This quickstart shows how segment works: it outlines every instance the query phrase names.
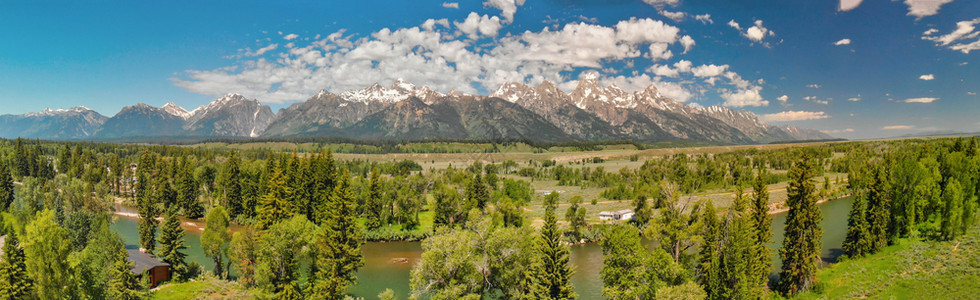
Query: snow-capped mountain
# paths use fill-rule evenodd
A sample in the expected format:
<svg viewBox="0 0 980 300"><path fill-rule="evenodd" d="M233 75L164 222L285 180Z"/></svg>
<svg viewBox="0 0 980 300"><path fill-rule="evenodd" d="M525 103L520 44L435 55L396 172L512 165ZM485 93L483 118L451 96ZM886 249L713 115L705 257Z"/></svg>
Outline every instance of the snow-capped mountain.
<svg viewBox="0 0 980 300"><path fill-rule="evenodd" d="M236 94L228 94L190 111L170 102L159 108L143 104L128 106L110 119L83 107L42 111L18 116L0 116L0 124L6 125L0 132L5 137L23 136L62 139L146 137L181 137L185 138L222 137L252 138L259 137L343 137L355 139L469 139L502 140L525 139L540 141L592 141L631 140L640 142L689 141L729 144L763 143L777 141L832 138L817 131L784 126L773 126L760 121L754 113L717 106L702 107L696 104L685 104L663 96L654 84L635 92L628 92L614 85L603 86L595 72L583 75L572 93L565 92L547 80L535 87L516 82L506 83L486 96L465 95L452 89L445 94L398 79L389 88L378 84L337 94L323 89L304 102L293 104L274 113L259 101ZM51 127L47 123L64 124Z"/></svg>

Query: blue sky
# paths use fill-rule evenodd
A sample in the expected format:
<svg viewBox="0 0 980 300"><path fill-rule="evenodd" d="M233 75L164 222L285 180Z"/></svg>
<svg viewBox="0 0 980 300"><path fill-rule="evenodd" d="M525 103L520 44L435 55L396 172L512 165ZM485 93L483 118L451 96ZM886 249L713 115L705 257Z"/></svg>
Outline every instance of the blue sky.
<svg viewBox="0 0 980 300"><path fill-rule="evenodd" d="M610 0L366 1L281 1L286 3L246 1L174 1L161 5L139 1L0 3L0 115L84 105L111 117L124 106L143 102L159 107L170 100L190 110L227 93L240 93L278 108L307 99L322 88L337 93L379 82L388 86L397 77L444 92L452 88L469 93L486 94L507 80L535 84L548 79L570 92L582 71L599 71L602 82L635 91L654 83L663 94L697 105L720 105L752 111L771 123L814 128L844 138L870 138L938 131L980 131L980 36L980 2L962 0L844 1Z"/></svg>

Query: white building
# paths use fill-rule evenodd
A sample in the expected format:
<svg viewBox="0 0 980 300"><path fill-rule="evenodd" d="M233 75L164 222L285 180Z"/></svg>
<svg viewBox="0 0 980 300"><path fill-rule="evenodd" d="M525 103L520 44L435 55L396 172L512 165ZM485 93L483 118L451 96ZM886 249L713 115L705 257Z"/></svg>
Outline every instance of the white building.
<svg viewBox="0 0 980 300"><path fill-rule="evenodd" d="M634 217L634 212L628 208L623 210L615 211L603 211L599 213L599 220L630 220Z"/></svg>

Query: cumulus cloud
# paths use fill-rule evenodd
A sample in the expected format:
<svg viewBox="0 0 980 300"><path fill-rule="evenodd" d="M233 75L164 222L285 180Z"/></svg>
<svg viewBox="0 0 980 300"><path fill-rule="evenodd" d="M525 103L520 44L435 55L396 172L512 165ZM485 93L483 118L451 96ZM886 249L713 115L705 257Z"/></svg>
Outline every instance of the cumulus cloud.
<svg viewBox="0 0 980 300"><path fill-rule="evenodd" d="M691 72L693 64L691 61L685 60L681 60L672 65L680 72Z"/></svg>
<svg viewBox="0 0 980 300"><path fill-rule="evenodd" d="M802 100L820 104L827 105L829 104L829 100L823 100L819 99L815 96L807 96L802 98L804 99Z"/></svg>
<svg viewBox="0 0 980 300"><path fill-rule="evenodd" d="M472 11L463 22L454 22L454 24L459 30L461 32L465 34L472 39L477 39L480 35L494 37L498 34L499 29L503 27L499 18L496 16L491 17L487 15L480 15Z"/></svg>
<svg viewBox="0 0 980 300"><path fill-rule="evenodd" d="M838 46L845 45L849 45L851 42L852 41L848 38L844 38L834 43L834 45Z"/></svg>
<svg viewBox="0 0 980 300"><path fill-rule="evenodd" d="M421 26L421 28L430 31L434 30L436 25L441 25L444 27L448 28L450 25L448 19L442 18L444 19L427 19Z"/></svg>
<svg viewBox="0 0 980 300"><path fill-rule="evenodd" d="M705 24L713 24L713 21L710 14L702 14L700 15L695 15L694 18L698 21L699 21Z"/></svg>
<svg viewBox="0 0 980 300"><path fill-rule="evenodd" d="M785 103L787 102L789 98L788 95L783 95L777 98L777 100L781 102Z"/></svg>
<svg viewBox="0 0 980 300"><path fill-rule="evenodd" d="M728 69L730 65L716 65L712 64L710 65L701 65L692 69L693 75L697 77L714 77L719 76L725 73Z"/></svg>
<svg viewBox="0 0 980 300"><path fill-rule="evenodd" d="M738 24L735 20L731 20L726 24L729 26L736 29L737 30L741 31L742 29L739 23Z"/></svg>
<svg viewBox="0 0 980 300"><path fill-rule="evenodd" d="M927 35L925 36L931 35L938 32L940 30L933 28L931 28L923 32L923 35Z"/></svg>
<svg viewBox="0 0 980 300"><path fill-rule="evenodd" d="M923 33L922 40L929 40L935 42L937 47L947 47L952 50L956 51L960 51L966 54L974 50L980 50L980 39L978 39L980 32L976 30L976 25L980 23L980 17L972 20L960 21L956 23L957 27L954 31L944 35L935 36L934 33L939 32L931 29Z"/></svg>
<svg viewBox="0 0 980 300"><path fill-rule="evenodd" d="M442 7L447 8L459 9L459 3L457 2L444 2L443 4L442 2Z"/></svg>
<svg viewBox="0 0 980 300"><path fill-rule="evenodd" d="M907 130L913 128L912 126L908 125L891 125L889 126L885 126L881 128L884 130Z"/></svg>
<svg viewBox="0 0 980 300"><path fill-rule="evenodd" d="M849 11L854 9L858 7L862 2L862 0L840 0L838 8L839 11Z"/></svg>
<svg viewBox="0 0 980 300"><path fill-rule="evenodd" d="M652 66L647 69L647 72L655 74L657 76L674 77L678 77L680 72L676 69L672 69L670 66L662 65L657 64Z"/></svg>
<svg viewBox="0 0 980 300"><path fill-rule="evenodd" d="M622 41L632 43L654 43L658 42L665 43L672 43L677 40L680 29L676 27L666 24L661 21L647 18L642 19L633 18L619 22L615 25L616 33L616 38Z"/></svg>
<svg viewBox="0 0 980 300"><path fill-rule="evenodd" d="M768 106L769 102L762 98L759 92L760 88L752 88L750 89L743 89L735 91L727 91L722 93L721 97L724 101L722 105L729 107L763 106Z"/></svg>
<svg viewBox="0 0 980 300"><path fill-rule="evenodd" d="M930 81L935 79L934 75L932 74L924 74L926 75L922 75L918 78L921 80Z"/></svg>
<svg viewBox="0 0 980 300"><path fill-rule="evenodd" d="M669 44L665 43L654 43L649 46L649 53L653 61L662 60L667 60L673 57L673 53L668 49Z"/></svg>
<svg viewBox="0 0 980 300"><path fill-rule="evenodd" d="M928 16L936 15L941 7L943 5L951 2L954 0L905 0L904 2L908 7L909 11L906 15L914 16L918 19Z"/></svg>
<svg viewBox="0 0 980 300"><path fill-rule="evenodd" d="M935 101L939 100L939 98L933 97L920 97L916 98L911 98L903 100L900 102L909 103L931 103Z"/></svg>
<svg viewBox="0 0 980 300"><path fill-rule="evenodd" d="M676 6L680 1L681 0L642 0L646 3L650 5L658 8L662 8L666 5L672 6Z"/></svg>
<svg viewBox="0 0 980 300"><path fill-rule="evenodd" d="M517 10L517 7L524 5L525 0L490 0L482 2L484 6L496 8L502 11L501 15L503 18L505 23L509 23L513 22L513 17Z"/></svg>
<svg viewBox="0 0 980 300"><path fill-rule="evenodd" d="M291 40L295 39L299 37L297 34L289 34L283 37L286 40Z"/></svg>
<svg viewBox="0 0 980 300"><path fill-rule="evenodd" d="M659 10L659 14L676 22L680 22L681 21L686 17L686 13L682 12L674 12L663 10Z"/></svg>
<svg viewBox="0 0 980 300"><path fill-rule="evenodd" d="M751 40L756 42L760 42L767 36L774 36L775 34L774 32L768 29L763 26L763 20L756 20L755 25L747 29L743 35Z"/></svg>
<svg viewBox="0 0 980 300"><path fill-rule="evenodd" d="M682 37L679 41L684 48L684 52L682 53L686 53L697 43L688 35L686 35Z"/></svg>
<svg viewBox="0 0 980 300"><path fill-rule="evenodd" d="M806 120L825 119L829 117L825 112L821 111L786 111L778 113L760 115L760 120L768 122L782 122L799 121Z"/></svg>

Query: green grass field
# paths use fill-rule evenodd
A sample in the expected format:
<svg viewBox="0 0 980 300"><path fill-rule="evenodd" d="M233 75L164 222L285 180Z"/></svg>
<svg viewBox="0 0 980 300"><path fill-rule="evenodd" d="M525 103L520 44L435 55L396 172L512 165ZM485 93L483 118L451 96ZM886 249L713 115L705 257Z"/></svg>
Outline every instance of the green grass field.
<svg viewBox="0 0 980 300"><path fill-rule="evenodd" d="M817 277L819 282L818 292L812 292L800 295L799 299L852 299L861 298L884 299L975 299L980 298L980 232L980 226L974 226L968 233L953 241L945 242L936 242L905 239L872 256L844 261L820 270Z"/></svg>

